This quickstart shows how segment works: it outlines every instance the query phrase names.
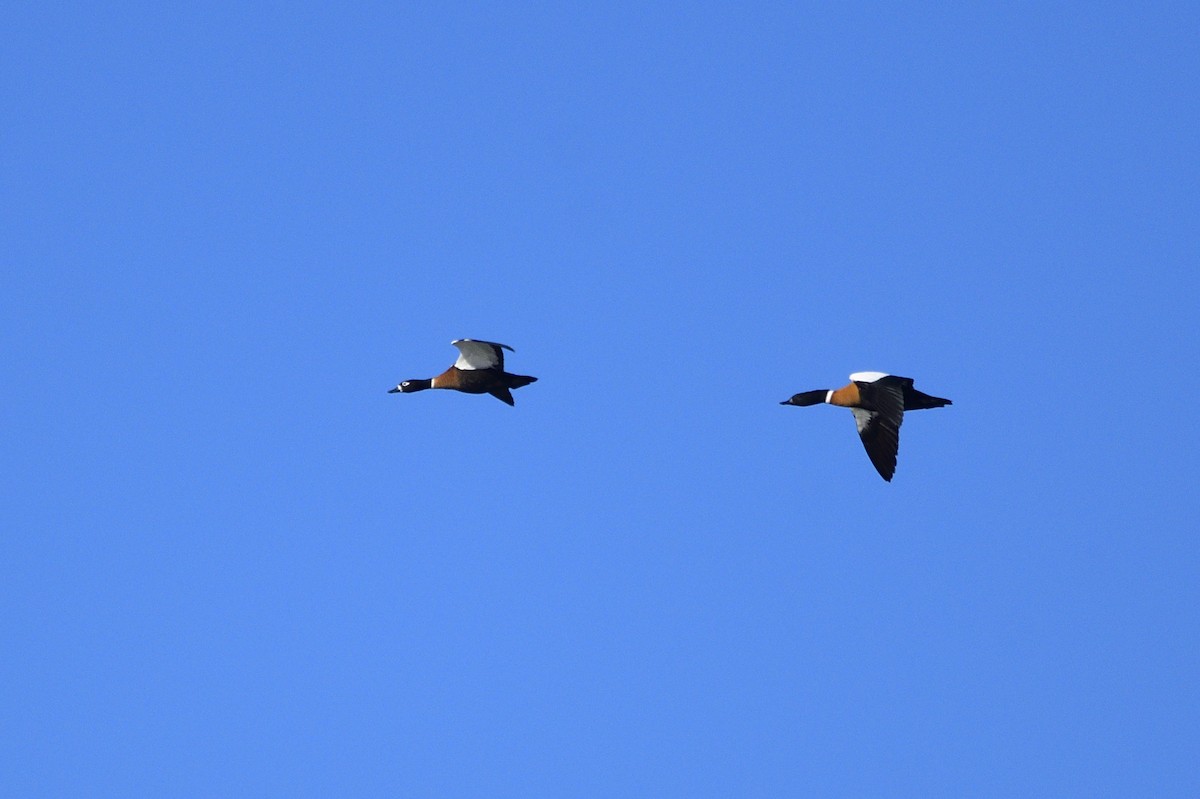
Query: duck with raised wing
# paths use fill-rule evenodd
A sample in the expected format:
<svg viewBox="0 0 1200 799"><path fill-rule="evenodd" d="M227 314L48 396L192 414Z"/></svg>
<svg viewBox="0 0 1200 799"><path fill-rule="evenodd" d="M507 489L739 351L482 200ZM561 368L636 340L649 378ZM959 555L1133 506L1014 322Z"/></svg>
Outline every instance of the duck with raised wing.
<svg viewBox="0 0 1200 799"><path fill-rule="evenodd" d="M850 375L850 384L835 390L822 389L799 393L779 404L786 405L807 406L825 403L850 408L855 418L859 435L870 460L885 481L891 481L896 467L899 433L904 411L937 408L952 404L951 400L930 396L913 388L913 379L879 372L860 372Z"/></svg>
<svg viewBox="0 0 1200 799"><path fill-rule="evenodd" d="M536 377L512 374L504 371L504 350L514 351L511 347L503 344L467 339L462 339L451 342L461 352L455 363L442 373L430 379L418 379L406 380L389 390L389 393L411 393L428 389L450 389L472 394L490 394L511 406L515 404L510 390L519 388L536 381Z"/></svg>

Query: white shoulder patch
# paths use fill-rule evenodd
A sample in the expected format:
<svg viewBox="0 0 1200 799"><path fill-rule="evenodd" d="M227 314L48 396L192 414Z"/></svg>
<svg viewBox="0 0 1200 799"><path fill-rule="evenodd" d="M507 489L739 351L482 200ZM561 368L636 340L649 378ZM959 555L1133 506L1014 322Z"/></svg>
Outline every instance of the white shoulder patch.
<svg viewBox="0 0 1200 799"><path fill-rule="evenodd" d="M453 366L461 370L473 370L495 368L500 362L496 345L486 342L482 342L466 339L452 341L453 346L459 349L460 355Z"/></svg>
<svg viewBox="0 0 1200 799"><path fill-rule="evenodd" d="M880 372L869 371L867 372L859 372L851 374L849 379L854 382L862 382L869 383L874 382L882 378L891 376L889 374Z"/></svg>

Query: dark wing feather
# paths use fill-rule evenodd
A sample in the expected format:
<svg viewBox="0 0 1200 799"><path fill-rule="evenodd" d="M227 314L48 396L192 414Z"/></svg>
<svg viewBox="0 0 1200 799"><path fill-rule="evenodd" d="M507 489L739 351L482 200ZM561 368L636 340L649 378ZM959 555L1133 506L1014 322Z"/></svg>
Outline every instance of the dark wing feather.
<svg viewBox="0 0 1200 799"><path fill-rule="evenodd" d="M501 386L491 389L488 393L500 400L511 406L516 406L509 387Z"/></svg>
<svg viewBox="0 0 1200 799"><path fill-rule="evenodd" d="M854 414L860 438L871 461L883 479L890 482L895 472L899 443L899 429L903 421L904 404L903 385L901 381L892 382L885 379L869 383L858 383L862 407L852 409Z"/></svg>

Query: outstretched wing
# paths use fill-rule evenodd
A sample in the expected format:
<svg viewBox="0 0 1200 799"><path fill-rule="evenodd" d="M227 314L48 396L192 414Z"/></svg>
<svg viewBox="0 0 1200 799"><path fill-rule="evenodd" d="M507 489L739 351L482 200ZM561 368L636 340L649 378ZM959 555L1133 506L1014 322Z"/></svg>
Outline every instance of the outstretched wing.
<svg viewBox="0 0 1200 799"><path fill-rule="evenodd" d="M899 442L899 429L903 420L904 403L902 382L885 379L881 379L871 383L858 383L863 407L852 408L860 438L871 461L883 479L890 482L895 472Z"/></svg>
<svg viewBox="0 0 1200 799"><path fill-rule="evenodd" d="M503 349L513 351L511 347L502 344L466 339L452 341L452 345L459 349L460 355L454 364L457 369L464 370L497 369L503 372L504 366Z"/></svg>

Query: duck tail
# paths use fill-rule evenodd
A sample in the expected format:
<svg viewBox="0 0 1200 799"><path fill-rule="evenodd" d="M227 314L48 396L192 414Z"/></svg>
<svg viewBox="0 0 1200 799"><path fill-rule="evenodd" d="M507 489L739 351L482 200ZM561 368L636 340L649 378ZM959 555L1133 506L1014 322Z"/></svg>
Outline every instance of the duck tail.
<svg viewBox="0 0 1200 799"><path fill-rule="evenodd" d="M511 374L505 374L507 388L512 389L520 388L537 381L536 377Z"/></svg>
<svg viewBox="0 0 1200 799"><path fill-rule="evenodd" d="M909 388L904 399L904 410L914 410L938 408L953 404L951 400L932 396L911 388Z"/></svg>

